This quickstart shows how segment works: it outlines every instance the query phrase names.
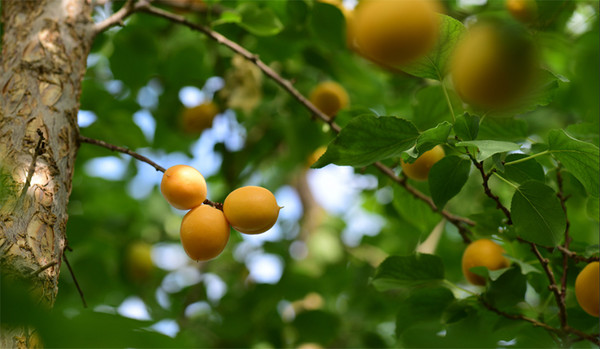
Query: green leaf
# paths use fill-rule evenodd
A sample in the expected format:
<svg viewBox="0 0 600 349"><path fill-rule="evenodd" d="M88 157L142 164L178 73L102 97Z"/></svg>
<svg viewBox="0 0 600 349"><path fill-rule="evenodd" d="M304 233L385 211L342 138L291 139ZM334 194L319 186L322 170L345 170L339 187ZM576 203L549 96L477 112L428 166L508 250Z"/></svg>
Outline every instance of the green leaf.
<svg viewBox="0 0 600 349"><path fill-rule="evenodd" d="M582 183L589 195L595 197L599 197L599 159L600 155L598 146L578 140L565 133L565 130L552 130L548 135L549 150L562 164L569 171Z"/></svg>
<svg viewBox="0 0 600 349"><path fill-rule="evenodd" d="M260 8L254 3L242 3L237 9L241 19L237 24L251 33L260 36L270 36L278 34L284 27L280 20L270 8Z"/></svg>
<svg viewBox="0 0 600 349"><path fill-rule="evenodd" d="M354 118L344 127L338 135L329 145L324 155L312 167L319 168L331 163L339 165L348 165L358 167L369 165L377 161L396 156L413 146L419 135L418 130L411 122L401 118L388 116L376 117L372 115L363 115Z"/></svg>
<svg viewBox="0 0 600 349"><path fill-rule="evenodd" d="M400 304L399 310L396 322L396 335L399 336L407 329L419 322L432 321L440 322L445 310L455 299L451 291L446 288L440 287L435 288L426 288L413 292L405 301Z"/></svg>
<svg viewBox="0 0 600 349"><path fill-rule="evenodd" d="M439 221L439 215L432 211L431 207L423 201L416 198L403 188L399 186L394 186L394 195L392 204L400 216L409 224L416 228L425 239L426 237L432 230Z"/></svg>
<svg viewBox="0 0 600 349"><path fill-rule="evenodd" d="M523 275L527 275L529 273L541 273L541 271L536 268L536 267L532 265L507 255L506 258L508 259L512 262L518 264L520 268Z"/></svg>
<svg viewBox="0 0 600 349"><path fill-rule="evenodd" d="M600 211L600 203L598 198L596 197L589 197L586 204L586 212L588 217L596 221L597 222L599 221Z"/></svg>
<svg viewBox="0 0 600 349"><path fill-rule="evenodd" d="M343 15L339 8L331 4L319 2L314 2L311 20L310 22L315 36L322 42L327 45L328 49L336 48L341 49L345 48L346 44L345 25L345 20Z"/></svg>
<svg viewBox="0 0 600 349"><path fill-rule="evenodd" d="M511 204L511 216L518 236L531 242L545 246L555 246L559 244L563 236L566 225L565 215L553 189L546 185L537 181L527 181L518 187L513 196Z"/></svg>
<svg viewBox="0 0 600 349"><path fill-rule="evenodd" d="M444 267L442 261L438 256L426 254L417 254L408 256L393 256L389 257L380 264L375 273L372 283L378 290L383 291L394 289L402 289L411 288L420 285L441 282L444 278Z"/></svg>
<svg viewBox="0 0 600 349"><path fill-rule="evenodd" d="M465 31L465 27L460 21L448 16L440 14L440 34L436 44L428 54L416 61L407 65L400 67L400 69L414 76L442 81L448 70L448 66L453 49Z"/></svg>
<svg viewBox="0 0 600 349"><path fill-rule="evenodd" d="M486 301L499 308L510 307L524 300L526 288L526 277L521 272L518 266L512 265L514 266L507 270L494 280L492 279L489 287L484 295Z"/></svg>
<svg viewBox="0 0 600 349"><path fill-rule="evenodd" d="M212 22L212 25L215 26L228 23L234 23L238 24L241 23L242 19L240 13L231 10L227 10L222 12L220 18Z"/></svg>
<svg viewBox="0 0 600 349"><path fill-rule="evenodd" d="M528 124L523 120L511 118L494 118L488 117L481 122L478 137L481 139L499 140L508 141L516 141L525 139L528 135Z"/></svg>
<svg viewBox="0 0 600 349"><path fill-rule="evenodd" d="M458 194L468 179L471 165L471 161L454 155L450 155L443 158L434 164L430 171L428 179L431 195L434 202L439 209L443 209L446 203L453 197Z"/></svg>
<svg viewBox="0 0 600 349"><path fill-rule="evenodd" d="M470 114L466 112L462 115L459 115L456 119L454 126L454 130L456 135L462 140L467 141L476 140L479 130L479 125L480 119L478 116Z"/></svg>
<svg viewBox="0 0 600 349"><path fill-rule="evenodd" d="M435 128L432 128L425 131L417 138L416 145L406 153L415 159L419 157L420 155L436 146L436 145L446 143L449 134L452 128L452 126L449 122L445 121L436 126Z"/></svg>
<svg viewBox="0 0 600 349"><path fill-rule="evenodd" d="M509 154L505 160L505 164L503 173L503 177L518 183L522 183L528 180L536 180L541 182L545 182L545 174L541 165L533 158L526 161L513 164L509 164L510 162L529 157L525 154Z"/></svg>
<svg viewBox="0 0 600 349"><path fill-rule="evenodd" d="M499 141L489 140L474 140L472 141L465 141L456 143L456 146L471 147L476 147L478 151L476 156L477 160L481 161L486 159L497 153L501 153L518 150L520 149L520 145L510 142Z"/></svg>

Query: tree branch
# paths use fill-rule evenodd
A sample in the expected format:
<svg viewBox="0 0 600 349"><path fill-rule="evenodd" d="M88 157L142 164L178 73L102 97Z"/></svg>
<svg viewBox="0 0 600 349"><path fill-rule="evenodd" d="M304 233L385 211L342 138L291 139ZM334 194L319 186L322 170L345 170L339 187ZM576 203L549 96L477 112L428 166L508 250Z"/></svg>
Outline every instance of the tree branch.
<svg viewBox="0 0 600 349"><path fill-rule="evenodd" d="M501 210L508 219L507 224L512 226L512 220L510 212L501 202L498 196L493 194L489 186L489 179L492 173L486 174L483 166L483 162L479 162L470 154L468 154L471 160L480 173L483 181L482 186L483 184L485 194L496 202L496 207Z"/></svg>
<svg viewBox="0 0 600 349"><path fill-rule="evenodd" d="M150 165L156 169L156 170L165 173L166 169L148 158L142 155L127 148L122 147L111 144L101 140L94 139L80 135L79 136L78 141L81 142L92 144L106 148L110 150L119 152L124 153ZM214 207L220 210L223 210L223 204L221 203L212 201L206 198L203 203Z"/></svg>
<svg viewBox="0 0 600 349"><path fill-rule="evenodd" d="M123 6L116 12L107 18L100 22L94 24L94 35L97 35L110 28L117 25L124 26L124 19L140 9L149 5L149 3L145 0L141 0L136 3L135 4L135 0L127 0Z"/></svg>
<svg viewBox="0 0 600 349"><path fill-rule="evenodd" d="M563 295L557 284L555 277L552 271L549 266L549 260L543 257L534 243L528 242L530 246L532 251L535 255L541 264L551 284L548 287L553 293L557 304L559 308L559 317L562 329L565 329L567 325L567 317L565 300Z"/></svg>
<svg viewBox="0 0 600 349"><path fill-rule="evenodd" d="M549 325L545 323L529 317L525 316L521 314L513 314L507 313L496 308L492 305L484 300L482 297L478 297L479 301L489 310L500 315L510 319L527 321L533 324L534 326L543 328L549 331L554 333L561 334L560 330Z"/></svg>
<svg viewBox="0 0 600 349"><path fill-rule="evenodd" d="M122 147L111 144L101 140L94 139L79 135L78 140L80 142L92 144L100 146L108 149L112 151L115 151L127 154L133 157L154 167L157 171L164 172L167 170L148 158L137 153L127 148Z"/></svg>
<svg viewBox="0 0 600 349"><path fill-rule="evenodd" d="M201 32L213 40L227 47L236 53L255 64L261 71L284 89L314 115L319 119L329 125L334 133L340 133L341 127L330 117L322 112L296 89L290 81L282 77L254 54L222 35L204 26L191 22L184 17L163 10L152 6L140 7L140 11L161 17L185 26L193 30ZM439 210L430 198L416 189L409 185L395 174L393 170L377 161L374 166L383 173L402 186L418 199L422 200L430 206L434 212L438 212L458 228L461 235L466 242L471 240L465 235L469 232L465 226L474 226L474 222L466 218L453 215L444 210Z"/></svg>
<svg viewBox="0 0 600 349"><path fill-rule="evenodd" d="M575 252L571 251L560 244L559 246L555 247L570 258L574 259L577 262L581 262L590 263L596 261L600 261L600 257L598 256L585 257L579 255Z"/></svg>

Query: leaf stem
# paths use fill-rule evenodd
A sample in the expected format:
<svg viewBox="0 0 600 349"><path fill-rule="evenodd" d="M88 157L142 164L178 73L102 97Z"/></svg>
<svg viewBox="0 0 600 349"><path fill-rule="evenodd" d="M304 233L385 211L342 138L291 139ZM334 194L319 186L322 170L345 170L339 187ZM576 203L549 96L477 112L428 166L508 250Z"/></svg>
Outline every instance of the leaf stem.
<svg viewBox="0 0 600 349"><path fill-rule="evenodd" d="M539 153L533 154L529 156L515 160L505 163L504 164L505 166L514 165L520 163L525 162L536 157L537 157L548 154L551 152L548 150L546 150Z"/></svg>
<svg viewBox="0 0 600 349"><path fill-rule="evenodd" d="M517 186L497 173L498 172L494 171L491 173L496 176L496 177L500 179L504 182L508 184L513 187L513 188L518 189L518 186Z"/></svg>
<svg viewBox="0 0 600 349"><path fill-rule="evenodd" d="M446 279L444 279L444 284L448 285L449 287L457 289L462 291L473 296L474 296L478 297L479 295L477 293L462 287L461 287Z"/></svg>
<svg viewBox="0 0 600 349"><path fill-rule="evenodd" d="M456 118L455 114L447 89L443 80L442 79L441 83L445 98L452 116L453 122L456 122Z"/></svg>

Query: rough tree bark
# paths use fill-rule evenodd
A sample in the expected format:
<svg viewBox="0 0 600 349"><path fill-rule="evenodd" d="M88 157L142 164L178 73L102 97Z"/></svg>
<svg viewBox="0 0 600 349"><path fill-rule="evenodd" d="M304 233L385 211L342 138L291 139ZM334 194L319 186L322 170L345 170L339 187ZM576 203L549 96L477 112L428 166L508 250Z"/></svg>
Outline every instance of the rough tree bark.
<svg viewBox="0 0 600 349"><path fill-rule="evenodd" d="M58 290L58 277L66 240L67 209L77 148L78 127L77 120L81 83L86 67L86 60L93 38L92 7L89 0L42 0L30 1L17 0L1 2L4 33L2 43L0 82L0 217L0 265L3 274L15 277L28 277L35 285L36 295L52 306ZM23 329L1 328L0 348L27 346L27 339ZM52 263L56 264L40 272L35 272Z"/></svg>

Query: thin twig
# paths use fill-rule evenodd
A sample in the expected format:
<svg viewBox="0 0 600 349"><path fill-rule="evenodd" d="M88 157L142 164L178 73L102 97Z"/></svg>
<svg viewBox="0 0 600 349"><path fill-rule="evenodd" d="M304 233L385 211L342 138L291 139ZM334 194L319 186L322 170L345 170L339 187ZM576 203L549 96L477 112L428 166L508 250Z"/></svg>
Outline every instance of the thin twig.
<svg viewBox="0 0 600 349"><path fill-rule="evenodd" d="M82 142L97 145L108 149L112 151L122 152L131 156L154 167L157 171L164 172L167 170L148 158L133 151L127 148L122 147L111 144L104 141L91 138L80 135L78 136L79 142Z"/></svg>
<svg viewBox="0 0 600 349"><path fill-rule="evenodd" d="M556 248L561 252L576 262L581 262L590 263L596 261L600 261L600 257L598 256L585 257L579 255L575 252L571 251L567 249L561 245L558 245Z"/></svg>
<svg viewBox="0 0 600 349"><path fill-rule="evenodd" d="M183 25L189 28L203 33L210 38L232 50L257 66L266 75L279 85L313 114L322 121L329 125L333 132L338 133L341 131L341 127L333 119L322 112L296 89L290 81L282 77L254 54L222 35L213 31L207 27L191 22L184 17L147 5L149 6L139 7L139 11L155 15ZM390 168L378 162L373 165L384 174L391 178L393 181L399 183L415 197L427 203L436 213L437 211L458 228L465 242L470 241L466 235L468 231L465 226L474 226L474 222L466 218L453 215L444 210L439 210L430 198L400 179Z"/></svg>
<svg viewBox="0 0 600 349"><path fill-rule="evenodd" d="M37 157L44 152L44 137L42 131L39 129L37 129L38 139L30 165L25 183L20 196L19 201L23 199L27 192L31 184L31 181L35 172Z"/></svg>
<svg viewBox="0 0 600 349"><path fill-rule="evenodd" d="M53 261L40 268L39 269L32 272L31 275L36 275L53 266L57 265L58 263L57 261Z"/></svg>
<svg viewBox="0 0 600 349"><path fill-rule="evenodd" d="M94 24L94 34L97 35L110 28L117 25L124 26L124 19L126 18L138 10L141 7L146 6L149 4L144 0L137 3L133 0L127 0L123 6L116 12L107 18L100 22Z"/></svg>
<svg viewBox="0 0 600 349"><path fill-rule="evenodd" d="M539 261L547 276L551 284L548 287L553 293L557 304L559 308L559 317L561 326L564 330L567 325L567 317L565 299L561 296L561 291L558 286L554 275L552 271L549 266L549 260L543 257L539 251L536 244L529 242L532 251L535 255Z"/></svg>
<svg viewBox="0 0 600 349"><path fill-rule="evenodd" d="M507 318L526 321L532 323L534 326L543 328L549 331L554 333L561 334L561 330L553 327L545 323L529 317L519 314L518 315L514 314L507 313L496 308L489 303L485 301L482 297L478 297L480 302L489 310Z"/></svg>
<svg viewBox="0 0 600 349"><path fill-rule="evenodd" d="M81 142L97 145L109 149L109 150L124 153L150 165L156 169L156 170L165 173L166 169L148 158L142 155L127 148L122 147L111 144L101 140L94 139L80 135L78 140ZM214 207L222 211L223 209L223 204L221 203L212 201L208 199L204 199L203 203Z"/></svg>
<svg viewBox="0 0 600 349"><path fill-rule="evenodd" d="M87 308L87 304L85 300L83 292L79 284L71 266L66 255L65 250L73 250L67 245L64 247L62 257L69 270L76 287L80 295L83 305L84 308Z"/></svg>
<svg viewBox="0 0 600 349"><path fill-rule="evenodd" d="M431 198L427 196L408 184L406 178L402 178L398 176L388 167L379 162L375 162L374 166L389 177L396 183L403 187L412 195L416 198L426 203L434 212L438 212L449 221L457 227L464 242L468 244L472 241L468 236L469 231L464 225L474 226L475 222L465 218L454 215L444 210L439 210Z"/></svg>
<svg viewBox="0 0 600 349"><path fill-rule="evenodd" d="M507 224L510 225L512 224L512 220L510 212L501 202L500 199L497 195L493 194L489 186L489 179L493 172L486 174L483 166L483 162L478 161L470 154L468 154L471 160L475 166L479 171L481 175L483 182L482 184L484 189L485 194L496 202L496 207L503 212L507 219Z"/></svg>
<svg viewBox="0 0 600 349"><path fill-rule="evenodd" d="M565 249L568 249L571 239L569 235L569 230L570 224L567 213L566 201L569 197L564 195L563 188L563 179L561 174L560 167L556 170L556 177L559 191L558 189L557 197L559 198L562 209L565 215L566 225L564 234L565 236L563 245ZM568 255L562 251L563 259L563 270L561 278L560 300L561 304L565 304L567 285L568 263ZM567 315L565 309L564 318L564 324L563 328L567 327ZM563 325L562 318L561 319L561 325Z"/></svg>

